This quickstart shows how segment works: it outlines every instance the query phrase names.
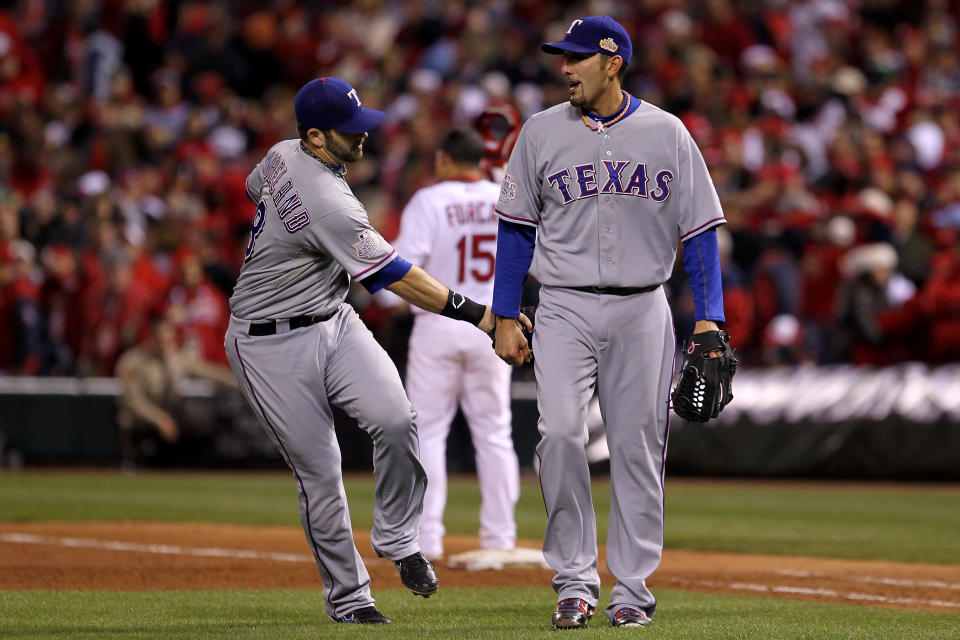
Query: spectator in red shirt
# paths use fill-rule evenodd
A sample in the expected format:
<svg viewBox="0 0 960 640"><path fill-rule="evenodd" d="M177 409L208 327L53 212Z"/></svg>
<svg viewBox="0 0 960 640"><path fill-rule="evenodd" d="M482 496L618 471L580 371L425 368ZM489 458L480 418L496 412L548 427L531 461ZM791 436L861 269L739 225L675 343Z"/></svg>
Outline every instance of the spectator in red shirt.
<svg viewBox="0 0 960 640"><path fill-rule="evenodd" d="M77 311L83 308L84 278L75 251L62 243L46 246L42 253L41 258L44 274L40 292L41 305L47 320L48 332L53 350L53 361L51 365L51 373L62 376L73 372L76 358L80 351L82 339L82 325L77 320Z"/></svg>
<svg viewBox="0 0 960 640"><path fill-rule="evenodd" d="M104 280L90 290L85 297L81 322L84 326L78 370L82 375L113 376L115 364L121 353L135 344L144 336L150 308L151 292L134 280L130 257L122 250L115 250L105 257Z"/></svg>
<svg viewBox="0 0 960 640"><path fill-rule="evenodd" d="M202 262L198 253L189 247L182 247L176 252L174 259L176 278L168 293L165 304L165 317L176 327L181 345L187 351L208 361L228 364L223 346L223 339L229 320L229 310L226 297L205 275Z"/></svg>

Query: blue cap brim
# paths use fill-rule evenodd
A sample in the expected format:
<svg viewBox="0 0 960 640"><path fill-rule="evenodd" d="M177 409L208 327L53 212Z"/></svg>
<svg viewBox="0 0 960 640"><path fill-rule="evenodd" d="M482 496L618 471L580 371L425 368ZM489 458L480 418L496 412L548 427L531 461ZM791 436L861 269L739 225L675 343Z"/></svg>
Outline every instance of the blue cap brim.
<svg viewBox="0 0 960 640"><path fill-rule="evenodd" d="M541 44L541 50L549 54L561 54L566 51L577 53L597 53L598 49L589 47L566 41L559 41L549 42Z"/></svg>
<svg viewBox="0 0 960 640"><path fill-rule="evenodd" d="M383 112L378 110L361 107L361 110L353 117L340 125L333 127L338 131L346 133L357 134L369 131L379 126L384 120L387 115Z"/></svg>

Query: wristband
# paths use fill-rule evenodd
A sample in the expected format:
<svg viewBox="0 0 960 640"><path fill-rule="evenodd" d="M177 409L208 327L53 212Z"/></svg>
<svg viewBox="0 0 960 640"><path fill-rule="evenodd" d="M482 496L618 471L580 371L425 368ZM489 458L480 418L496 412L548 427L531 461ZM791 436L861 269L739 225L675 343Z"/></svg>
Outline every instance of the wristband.
<svg viewBox="0 0 960 640"><path fill-rule="evenodd" d="M446 304L440 312L440 315L468 322L476 326L482 321L485 311L485 306L474 301L461 294L449 290Z"/></svg>

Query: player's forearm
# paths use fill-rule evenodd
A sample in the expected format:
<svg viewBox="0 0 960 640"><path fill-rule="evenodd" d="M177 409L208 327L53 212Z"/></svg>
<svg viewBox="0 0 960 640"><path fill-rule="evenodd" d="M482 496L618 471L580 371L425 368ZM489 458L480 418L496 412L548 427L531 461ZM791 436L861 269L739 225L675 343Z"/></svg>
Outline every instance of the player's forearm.
<svg viewBox="0 0 960 640"><path fill-rule="evenodd" d="M493 317L488 308L458 293L454 292L420 268L413 265L404 277L387 286L388 289L408 302L425 310L458 320L462 320L476 326L485 332L491 332L494 327Z"/></svg>
<svg viewBox="0 0 960 640"><path fill-rule="evenodd" d="M446 305L449 289L422 269L414 265L409 270L402 278L385 287L409 303L428 311L435 313L440 313Z"/></svg>

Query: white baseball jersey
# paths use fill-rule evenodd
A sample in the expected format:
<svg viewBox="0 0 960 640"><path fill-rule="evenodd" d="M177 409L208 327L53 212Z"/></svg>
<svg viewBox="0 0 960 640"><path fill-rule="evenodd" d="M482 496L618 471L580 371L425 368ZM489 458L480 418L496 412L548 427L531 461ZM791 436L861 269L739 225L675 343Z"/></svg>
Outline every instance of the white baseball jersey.
<svg viewBox="0 0 960 640"><path fill-rule="evenodd" d="M393 248L370 224L365 210L344 180L303 151L298 140L287 140L274 145L249 176L246 183L247 194L258 204L244 261L230 304L233 315L246 320L262 320L326 314L336 309L346 298L350 280L368 277L390 262L396 254Z"/></svg>
<svg viewBox="0 0 960 640"><path fill-rule="evenodd" d="M491 304L493 288L498 222L494 206L500 190L498 185L487 180L448 180L417 191L402 212L400 236L393 241L393 246L403 258L423 268L447 287L483 304ZM424 314L428 312L415 307L413 313Z"/></svg>
<svg viewBox="0 0 960 640"><path fill-rule="evenodd" d="M415 410L421 446L421 461L428 477L420 530L420 547L429 557L443 554L444 515L446 497L446 442L458 405L467 419L475 449L477 473L482 497L480 512L480 538L482 548L513 549L516 537L514 510L519 493L519 467L512 440L512 417L510 403L510 367L496 356L489 338L469 324L413 308L417 314L409 344L406 389ZM403 258L422 267L448 287L484 304L492 302L498 219L493 210L500 187L487 180L448 180L418 191L403 210L400 235L392 244Z"/></svg>

